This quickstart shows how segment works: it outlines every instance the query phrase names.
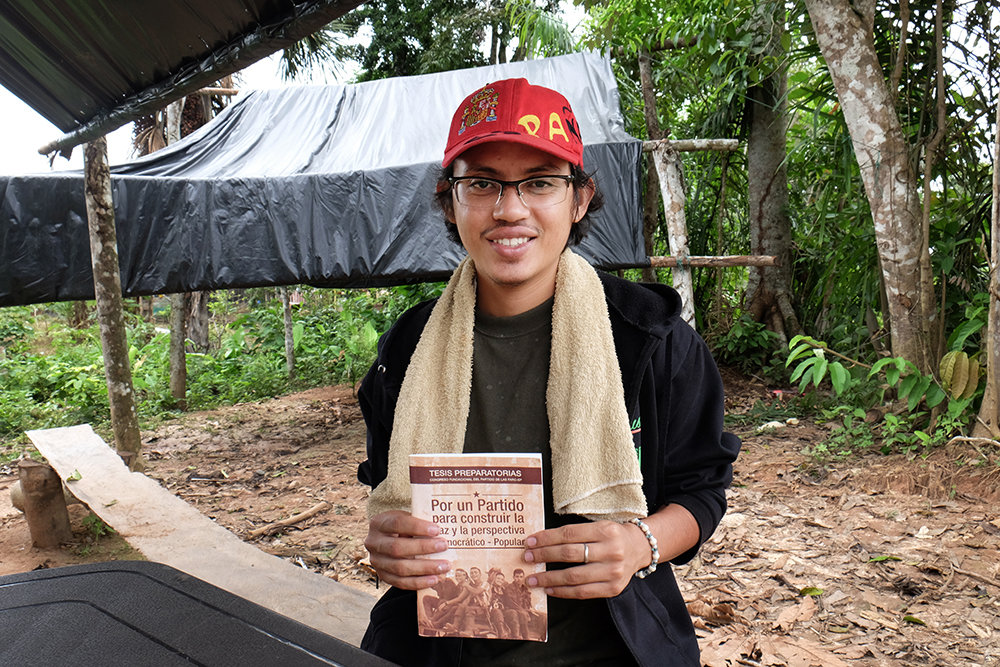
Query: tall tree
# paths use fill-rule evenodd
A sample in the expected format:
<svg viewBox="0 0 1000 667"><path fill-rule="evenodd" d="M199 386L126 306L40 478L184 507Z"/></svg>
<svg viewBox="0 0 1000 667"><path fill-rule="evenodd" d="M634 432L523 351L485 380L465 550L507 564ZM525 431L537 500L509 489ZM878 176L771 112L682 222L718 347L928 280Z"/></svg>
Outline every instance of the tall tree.
<svg viewBox="0 0 1000 667"><path fill-rule="evenodd" d="M588 44L630 54L647 48L656 56L654 72L644 74L646 59L639 60L639 73L626 69L619 58L620 84L625 98L636 85L624 78L656 80L656 109L660 118L671 118L667 135L676 138L726 138L739 135L747 140L746 167L748 190L727 189L728 181L743 163L741 154L732 162L717 155L686 157L685 170L691 192L686 204L692 251L696 254L726 254L731 245L744 252L779 255L783 266L751 269L745 306L754 317L782 335L799 333L799 326L790 295L791 224L787 209L785 130L788 124L785 95L784 11L781 3L720 2L713 0L691 3L614 0L593 8ZM708 310L709 281L727 282L732 290L738 290L738 271L727 274L703 272L695 277L700 313ZM649 126L649 98L630 103L647 111L645 124L631 123L630 130L654 139L655 127Z"/></svg>
<svg viewBox="0 0 1000 667"><path fill-rule="evenodd" d="M818 44L831 74L850 134L873 218L888 312L893 354L907 358L924 372L930 372L936 361L930 327L937 313L928 310L927 294L934 295L933 279L926 268L930 266L929 249L925 239L917 178L895 106L876 52L874 40L874 0L805 0Z"/></svg>
<svg viewBox="0 0 1000 667"><path fill-rule="evenodd" d="M501 2L489 0L405 0L398 2L372 0L342 17L342 21L352 30L371 33L369 43L353 46L353 57L362 69L357 78L361 81L458 69L507 61L512 32ZM485 55L481 46L489 44L490 56Z"/></svg>
<svg viewBox="0 0 1000 667"><path fill-rule="evenodd" d="M786 55L784 51L785 12L783 3L762 3L762 12L755 17L757 39L763 42L763 56L775 64L763 68L763 76L747 89L747 173L750 240L751 254L777 256L778 265L770 267L749 267L747 288L745 292L745 307L755 321L763 323L784 340L802 332L791 298L790 267L792 257L790 216L788 211L787 140L788 116Z"/></svg>
<svg viewBox="0 0 1000 667"><path fill-rule="evenodd" d="M989 300L987 334L984 346L987 369L987 382L979 413L979 417L974 434L996 439L1000 437L1000 96L998 96L994 129L994 141L992 155L993 175L991 193L992 202L990 220L991 240L989 280Z"/></svg>

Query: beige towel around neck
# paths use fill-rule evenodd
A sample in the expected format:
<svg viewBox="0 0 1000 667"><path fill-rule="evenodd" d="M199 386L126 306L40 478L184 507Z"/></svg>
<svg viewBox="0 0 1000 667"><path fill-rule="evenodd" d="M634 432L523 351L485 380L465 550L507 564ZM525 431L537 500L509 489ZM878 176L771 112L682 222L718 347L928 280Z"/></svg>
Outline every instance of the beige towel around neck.
<svg viewBox="0 0 1000 667"><path fill-rule="evenodd" d="M597 273L586 261L568 249L560 256L553 309L551 358L546 400L550 427L555 512L581 515L593 520L603 519L618 520L647 516L641 473L631 436L620 373L603 289ZM369 517L394 508L409 511L411 496L408 459L410 453L458 453L463 451L470 401L476 292L475 267L468 257L457 268L429 318L406 371L396 407L388 461L388 475L372 492L368 506Z"/></svg>

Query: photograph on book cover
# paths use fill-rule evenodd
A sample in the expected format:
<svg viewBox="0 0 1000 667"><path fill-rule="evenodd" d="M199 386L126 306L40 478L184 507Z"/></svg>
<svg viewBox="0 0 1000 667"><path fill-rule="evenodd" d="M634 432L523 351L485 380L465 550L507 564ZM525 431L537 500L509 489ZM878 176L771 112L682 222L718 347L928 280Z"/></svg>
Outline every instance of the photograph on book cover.
<svg viewBox="0 0 1000 667"><path fill-rule="evenodd" d="M446 553L426 556L451 560L451 568L444 579L433 587L417 591L418 632L421 636L494 638L542 641L547 640L547 606L545 592L527 587L525 581L530 575L544 570L544 564L525 563L523 541L528 536L545 528L540 454L414 454L409 456L413 515L437 523L450 546Z"/></svg>

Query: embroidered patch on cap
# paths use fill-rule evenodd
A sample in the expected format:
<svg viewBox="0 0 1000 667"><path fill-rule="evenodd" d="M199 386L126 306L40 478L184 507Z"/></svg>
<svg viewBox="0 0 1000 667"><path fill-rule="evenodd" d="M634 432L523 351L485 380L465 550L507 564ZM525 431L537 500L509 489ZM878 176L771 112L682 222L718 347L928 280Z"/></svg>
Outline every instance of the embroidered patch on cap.
<svg viewBox="0 0 1000 667"><path fill-rule="evenodd" d="M477 125L481 122L497 121L496 108L499 101L499 95L494 88L485 88L470 98L463 112L461 125L458 131L459 135L463 134L468 128Z"/></svg>

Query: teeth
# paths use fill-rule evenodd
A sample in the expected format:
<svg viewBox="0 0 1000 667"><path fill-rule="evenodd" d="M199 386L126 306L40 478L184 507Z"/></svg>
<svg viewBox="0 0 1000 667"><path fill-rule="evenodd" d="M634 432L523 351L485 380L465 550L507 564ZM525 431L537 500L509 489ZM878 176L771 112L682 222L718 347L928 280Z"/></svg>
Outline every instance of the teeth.
<svg viewBox="0 0 1000 667"><path fill-rule="evenodd" d="M515 238L504 238L496 240L495 243L506 246L511 247L517 246L527 242L529 238L525 237L519 237Z"/></svg>

